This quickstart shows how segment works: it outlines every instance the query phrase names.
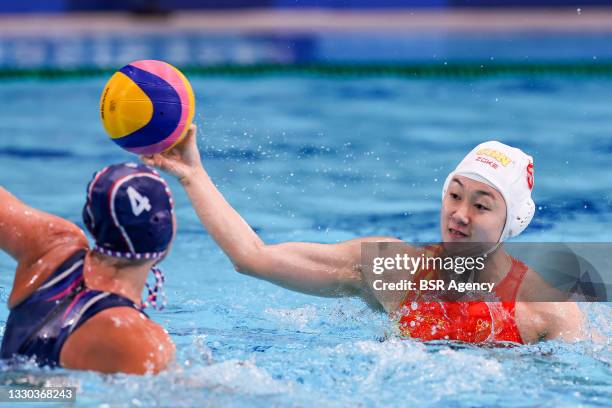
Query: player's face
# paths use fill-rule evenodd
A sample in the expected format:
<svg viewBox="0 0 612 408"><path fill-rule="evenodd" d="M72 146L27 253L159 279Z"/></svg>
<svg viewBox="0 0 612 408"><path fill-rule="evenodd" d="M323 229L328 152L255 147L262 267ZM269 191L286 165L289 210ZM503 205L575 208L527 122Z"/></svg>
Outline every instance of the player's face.
<svg viewBox="0 0 612 408"><path fill-rule="evenodd" d="M506 204L501 194L495 189L481 182L462 176L454 176L442 201L441 220L442 242L466 242L497 243L500 237L506 220Z"/></svg>

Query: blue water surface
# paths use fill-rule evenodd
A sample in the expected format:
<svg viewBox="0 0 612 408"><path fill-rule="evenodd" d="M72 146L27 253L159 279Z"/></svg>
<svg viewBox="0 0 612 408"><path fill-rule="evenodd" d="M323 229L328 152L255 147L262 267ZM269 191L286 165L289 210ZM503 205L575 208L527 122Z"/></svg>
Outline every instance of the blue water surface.
<svg viewBox="0 0 612 408"><path fill-rule="evenodd" d="M474 79L324 78L301 76L263 76L245 78L191 78L197 97L198 138L204 165L224 195L267 242L308 241L331 243L366 235L393 235L412 242L439 239L440 192L446 175L472 147L485 140L498 140L520 147L534 157L536 217L519 241L611 242L612 106L609 102L612 80L604 78L539 76ZM178 234L172 253L162 265L167 275L168 308L151 316L168 329L178 348L176 364L161 375L141 377L39 369L28 365L18 372L2 366L2 383L74 384L79 388L76 406L310 406L315 402L323 406L612 406L611 308L604 304L581 304L591 327L603 334L603 343L588 341L576 344L550 342L513 348L491 348L449 343L428 344L395 338L387 316L371 311L358 299L323 299L299 294L238 274L201 226L179 184L169 180L177 202ZM4 81L0 86L0 184L29 204L81 224L80 216L86 185L94 171L110 163L136 159L107 139L98 117L99 95L106 78L45 81L32 80ZM3 253L0 257L0 299L6 303L16 264ZM0 318L3 328L9 311L1 309Z"/></svg>

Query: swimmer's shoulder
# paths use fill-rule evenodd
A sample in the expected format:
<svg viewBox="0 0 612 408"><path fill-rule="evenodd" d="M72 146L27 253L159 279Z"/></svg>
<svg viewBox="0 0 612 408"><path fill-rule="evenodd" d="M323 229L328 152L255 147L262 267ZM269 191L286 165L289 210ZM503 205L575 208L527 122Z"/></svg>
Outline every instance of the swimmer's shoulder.
<svg viewBox="0 0 612 408"><path fill-rule="evenodd" d="M112 373L119 372L136 374L157 373L167 367L170 362L174 360L175 346L167 332L158 324L149 319L137 310L130 307L115 307L100 312L88 320L71 335L63 346L60 357L61 365L66 368L85 370L93 370L105 373Z"/></svg>
<svg viewBox="0 0 612 408"><path fill-rule="evenodd" d="M355 276L355 281L362 282L365 277L362 263L364 256L373 257L383 256L401 251L408 251L413 252L415 248L408 245L403 241L395 237L381 236L370 236L357 238L345 241L335 245L338 251L338 256L346 256L354 266Z"/></svg>
<svg viewBox="0 0 612 408"><path fill-rule="evenodd" d="M360 265L359 271L362 288L361 297L371 309L378 311L393 312L401 306L406 294L402 292L392 293L388 291L379 291L373 290L374 280L378 279L378 276L368 272L368 268L364 268L363 262L370 265L373 258L394 258L398 255L402 256L405 254L410 257L420 257L424 252L424 248L413 246L398 238L385 236L371 236L373 237L358 238L347 242L353 243L353 256L357 259ZM414 277L407 271L401 271L395 274L398 280L406 279L410 280Z"/></svg>
<svg viewBox="0 0 612 408"><path fill-rule="evenodd" d="M16 248L23 247L18 263L12 290L9 299L9 308L13 307L22 301L35 291L63 262L76 252L80 250L89 250L89 244L83 231L75 224L63 218L34 209L23 205L24 211L28 212L29 221L19 220L14 220L18 233L14 239L19 239L23 242L13 243Z"/></svg>
<svg viewBox="0 0 612 408"><path fill-rule="evenodd" d="M393 256L398 253L407 253L412 256L417 256L422 253L422 249L411 245L400 239L395 237L383 236L371 236L369 237L363 237L350 240L345 242L344 244L351 246L355 254L359 255L361 257L362 252L365 248L365 245L371 245L369 249L378 255L376 256L384 256L386 255Z"/></svg>

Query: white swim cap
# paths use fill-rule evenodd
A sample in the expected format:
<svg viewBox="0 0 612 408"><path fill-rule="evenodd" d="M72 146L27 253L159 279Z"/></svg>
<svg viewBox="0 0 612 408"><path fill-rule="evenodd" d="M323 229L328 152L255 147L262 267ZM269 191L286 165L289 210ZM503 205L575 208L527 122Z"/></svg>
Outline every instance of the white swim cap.
<svg viewBox="0 0 612 408"><path fill-rule="evenodd" d="M499 242L518 235L527 227L533 217L535 210L535 205L531 197L531 193L534 183L533 158L521 150L496 141L488 141L477 146L464 158L454 171L449 174L444 184L442 195L443 198L453 177L459 175L484 183L498 190L504 198L507 209L507 218Z"/></svg>

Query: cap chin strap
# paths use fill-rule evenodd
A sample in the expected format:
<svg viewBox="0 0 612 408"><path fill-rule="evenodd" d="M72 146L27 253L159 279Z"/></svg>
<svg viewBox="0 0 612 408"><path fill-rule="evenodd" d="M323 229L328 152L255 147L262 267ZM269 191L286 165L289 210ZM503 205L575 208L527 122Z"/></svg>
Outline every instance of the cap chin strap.
<svg viewBox="0 0 612 408"><path fill-rule="evenodd" d="M155 278L155 283L153 287L146 281L146 286L148 291L148 295L146 299L142 304L142 309L150 306L154 309L160 311L164 309L167 303L167 299L163 290L163 286L165 279L162 271L158 268L154 266L150 269ZM158 295L160 299L161 297L161 302L158 303Z"/></svg>
<svg viewBox="0 0 612 408"><path fill-rule="evenodd" d="M502 241L498 241L497 243L488 250L481 255L481 256L486 258L487 256L499 248L499 247L502 243Z"/></svg>

